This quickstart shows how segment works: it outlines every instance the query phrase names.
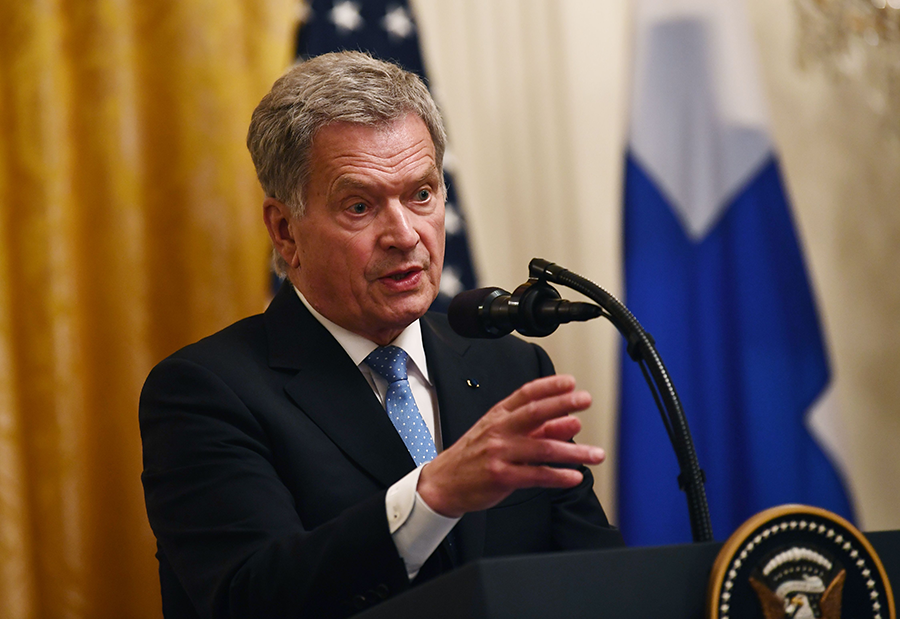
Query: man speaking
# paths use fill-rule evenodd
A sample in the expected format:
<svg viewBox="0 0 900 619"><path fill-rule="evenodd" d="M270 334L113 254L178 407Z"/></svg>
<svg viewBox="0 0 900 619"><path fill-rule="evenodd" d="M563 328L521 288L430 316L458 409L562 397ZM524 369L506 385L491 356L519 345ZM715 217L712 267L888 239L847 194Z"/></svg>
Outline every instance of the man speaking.
<svg viewBox="0 0 900 619"><path fill-rule="evenodd" d="M275 83L253 114L247 142L264 192L263 217L285 282L264 314L250 317L167 358L152 371L141 395L140 418L144 452L143 480L150 523L157 538L165 617L344 617L479 557L622 545L618 531L609 524L593 492L591 475L583 465L601 463L603 450L571 442L581 425L570 413L587 409L591 399L566 376L554 376L550 360L540 347L509 337L494 341L470 341L453 334L443 316L425 313L438 293L444 250L443 122L427 90L417 76L358 52L323 55L294 67Z"/></svg>

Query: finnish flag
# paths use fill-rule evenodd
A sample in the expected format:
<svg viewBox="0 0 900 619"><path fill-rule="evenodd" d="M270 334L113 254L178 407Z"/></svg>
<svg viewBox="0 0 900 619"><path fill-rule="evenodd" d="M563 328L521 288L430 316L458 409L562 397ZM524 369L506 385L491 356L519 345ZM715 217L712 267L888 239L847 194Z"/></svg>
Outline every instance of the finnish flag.
<svg viewBox="0 0 900 619"><path fill-rule="evenodd" d="M778 504L797 503L819 506L851 519L852 509L840 475L811 431L818 409L826 410L831 376L820 324L769 131L751 31L742 3L737 0L642 0L637 3L632 112L624 185L625 296L629 307L655 339L684 405L704 473L715 539L724 540L753 513ZM638 367L622 354L618 496L620 528L630 545L656 545L691 541L686 502L676 483L678 470L665 430Z"/></svg>

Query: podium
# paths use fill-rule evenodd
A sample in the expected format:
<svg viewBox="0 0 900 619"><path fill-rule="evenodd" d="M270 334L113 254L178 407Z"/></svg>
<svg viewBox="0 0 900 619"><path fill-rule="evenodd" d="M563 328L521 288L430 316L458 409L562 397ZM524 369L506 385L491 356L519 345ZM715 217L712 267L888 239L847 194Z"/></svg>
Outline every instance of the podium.
<svg viewBox="0 0 900 619"><path fill-rule="evenodd" d="M612 619L664 617L668 619L700 619L704 618L707 587L711 569L722 543L702 543L685 545L561 553L480 560L418 587L356 616L360 619L395 619L404 617L438 619L596 619L600 617ZM865 534L882 561L893 588L900 592L900 530Z"/></svg>

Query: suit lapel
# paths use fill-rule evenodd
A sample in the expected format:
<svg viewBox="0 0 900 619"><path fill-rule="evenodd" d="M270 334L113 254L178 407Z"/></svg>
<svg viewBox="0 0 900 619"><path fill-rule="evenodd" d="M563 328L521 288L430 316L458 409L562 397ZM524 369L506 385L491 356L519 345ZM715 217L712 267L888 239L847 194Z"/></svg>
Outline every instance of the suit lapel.
<svg viewBox="0 0 900 619"><path fill-rule="evenodd" d="M297 372L284 388L289 397L352 461L387 488L416 467L406 448L365 379L343 349L300 301L289 282L285 282L265 313L270 366ZM422 320L423 341L430 376L434 382L440 411L443 444L445 448L453 444L492 406L490 389L481 388L485 374L465 355L471 345L433 317L426 315ZM456 554L463 563L483 556L486 516L484 511L466 514L454 530L459 548Z"/></svg>
<svg viewBox="0 0 900 619"><path fill-rule="evenodd" d="M269 363L274 368L296 370L296 376L285 384L285 391L298 407L356 464L387 488L415 467L413 460L378 400L355 364L332 336L311 314L297 296L289 282L285 282L266 311L265 319L269 348Z"/></svg>
<svg viewBox="0 0 900 619"><path fill-rule="evenodd" d="M449 331L449 327L430 313L422 319L423 343L428 363L429 375L434 383L439 403L443 444L445 448L455 442L494 404L491 385L486 384L487 371L477 362L477 356L468 355L472 346L469 342Z"/></svg>
<svg viewBox="0 0 900 619"><path fill-rule="evenodd" d="M450 332L448 327L433 316L427 314L422 320L423 342L429 368L429 375L434 382L437 393L440 412L443 446L447 448L459 439L493 404L490 385L484 385L486 374L474 360L470 360L466 355L471 346L466 340ZM467 563L483 556L486 527L486 511L479 511L465 514L454 530L458 547L456 554L460 563Z"/></svg>

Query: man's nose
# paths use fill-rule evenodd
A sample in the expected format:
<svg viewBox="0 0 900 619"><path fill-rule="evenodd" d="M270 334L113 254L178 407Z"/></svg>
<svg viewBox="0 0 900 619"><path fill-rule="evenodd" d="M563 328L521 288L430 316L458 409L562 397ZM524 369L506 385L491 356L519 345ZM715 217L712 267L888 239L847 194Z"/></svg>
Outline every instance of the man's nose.
<svg viewBox="0 0 900 619"><path fill-rule="evenodd" d="M413 225L415 215L400 201L394 200L382 211L383 217L381 239L382 245L386 248L396 248L404 251L408 251L416 246L419 240L418 233Z"/></svg>

